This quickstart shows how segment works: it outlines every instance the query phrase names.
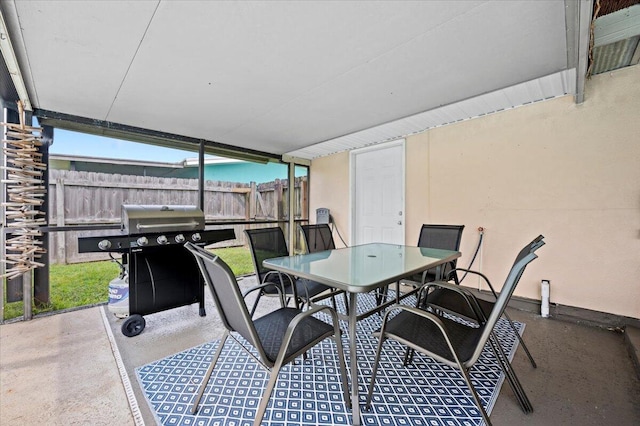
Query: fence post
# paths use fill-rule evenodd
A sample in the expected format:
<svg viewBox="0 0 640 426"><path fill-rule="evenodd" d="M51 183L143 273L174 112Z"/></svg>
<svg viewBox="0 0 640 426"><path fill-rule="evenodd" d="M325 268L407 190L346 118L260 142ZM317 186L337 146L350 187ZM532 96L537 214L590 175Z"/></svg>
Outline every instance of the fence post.
<svg viewBox="0 0 640 426"><path fill-rule="evenodd" d="M257 213L257 209L256 205L257 201L256 186L256 182L251 181L250 184L250 191L247 195L249 199L247 210L245 213L247 220L255 219Z"/></svg>
<svg viewBox="0 0 640 426"><path fill-rule="evenodd" d="M275 220L279 220L283 219L283 187L282 183L280 179L276 179L274 189L274 210Z"/></svg>
<svg viewBox="0 0 640 426"><path fill-rule="evenodd" d="M64 179L60 178L56 180L56 226L65 226L65 190ZM66 250L65 246L66 232L56 232L56 263L66 264Z"/></svg>

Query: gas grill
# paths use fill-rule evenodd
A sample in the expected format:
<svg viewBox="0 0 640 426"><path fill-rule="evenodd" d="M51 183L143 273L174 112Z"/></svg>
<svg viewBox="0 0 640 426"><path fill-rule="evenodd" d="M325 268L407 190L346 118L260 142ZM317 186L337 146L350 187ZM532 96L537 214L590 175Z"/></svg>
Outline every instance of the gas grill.
<svg viewBox="0 0 640 426"><path fill-rule="evenodd" d="M204 212L194 206L174 205L134 205L122 204L121 231L112 235L93 237L79 237L78 242L79 253L96 252L122 253L122 273L119 281L128 281L128 297L123 293L120 297L128 299L128 317L122 326L122 333L130 337L140 334L145 326L144 315L198 302L200 316L205 316L204 299L204 283L194 257L183 247L184 243L188 241L203 246L226 240L236 239L234 229L205 230Z"/></svg>

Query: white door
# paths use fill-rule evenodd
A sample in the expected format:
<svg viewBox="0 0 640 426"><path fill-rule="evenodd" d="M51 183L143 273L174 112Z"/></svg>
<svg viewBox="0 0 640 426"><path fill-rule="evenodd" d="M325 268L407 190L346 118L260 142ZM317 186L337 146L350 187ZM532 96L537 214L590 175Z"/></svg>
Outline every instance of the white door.
<svg viewBox="0 0 640 426"><path fill-rule="evenodd" d="M404 139L367 149L352 151L351 156L352 186L352 236L355 245L373 242L381 242L395 244L404 244Z"/></svg>

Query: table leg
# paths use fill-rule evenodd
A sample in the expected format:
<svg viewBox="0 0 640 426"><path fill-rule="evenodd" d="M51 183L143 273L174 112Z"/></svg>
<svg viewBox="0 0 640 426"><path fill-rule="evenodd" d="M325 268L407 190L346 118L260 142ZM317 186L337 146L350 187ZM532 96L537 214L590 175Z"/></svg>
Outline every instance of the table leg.
<svg viewBox="0 0 640 426"><path fill-rule="evenodd" d="M356 336L357 314L357 293L349 292L349 339L350 359L351 381L352 393L351 397L352 409L352 425L357 426L361 425L360 416L359 394L358 379L357 345Z"/></svg>

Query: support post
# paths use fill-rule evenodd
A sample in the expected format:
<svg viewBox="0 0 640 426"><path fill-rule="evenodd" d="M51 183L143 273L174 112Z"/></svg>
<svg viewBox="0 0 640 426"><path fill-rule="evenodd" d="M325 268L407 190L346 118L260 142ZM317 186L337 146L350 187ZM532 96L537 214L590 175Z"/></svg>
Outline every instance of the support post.
<svg viewBox="0 0 640 426"><path fill-rule="evenodd" d="M199 166L198 170L199 174L198 185L198 193L199 201L198 208L204 212L204 185L205 181L204 176L204 166L205 168L204 155L205 145L204 140L200 140L199 150L198 155L199 153ZM206 212L205 215L206 218Z"/></svg>
<svg viewBox="0 0 640 426"><path fill-rule="evenodd" d="M42 243L42 247L45 251L42 258L43 266L34 270L34 302L37 307L44 307L50 304L50 264L51 260L50 247L50 234L46 232L41 237ZM43 126L42 136L43 144L40 148L43 155L42 162L47 165L47 170L43 177L43 186L47 188L43 200L43 204L40 209L45 214L45 222L48 226L50 222L49 169L49 146L53 143L54 129L50 126Z"/></svg>
<svg viewBox="0 0 640 426"><path fill-rule="evenodd" d="M291 161L288 165L288 180L289 212L289 247L290 255L293 255L296 245L296 241L295 236L296 232L295 225L295 164Z"/></svg>
<svg viewBox="0 0 640 426"><path fill-rule="evenodd" d="M24 320L31 320L33 317L32 303L33 299L32 292L32 271L28 271L23 273L21 277L23 288L23 296L22 294L23 302L23 316Z"/></svg>
<svg viewBox="0 0 640 426"><path fill-rule="evenodd" d="M56 226L61 227L65 226L65 186L63 177L56 180ZM65 242L66 237L64 232L57 232L56 235L56 263L66 264L66 246Z"/></svg>

